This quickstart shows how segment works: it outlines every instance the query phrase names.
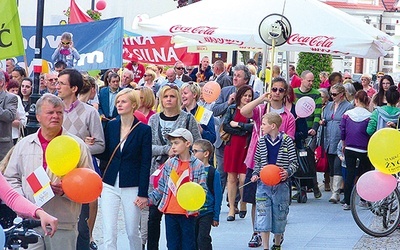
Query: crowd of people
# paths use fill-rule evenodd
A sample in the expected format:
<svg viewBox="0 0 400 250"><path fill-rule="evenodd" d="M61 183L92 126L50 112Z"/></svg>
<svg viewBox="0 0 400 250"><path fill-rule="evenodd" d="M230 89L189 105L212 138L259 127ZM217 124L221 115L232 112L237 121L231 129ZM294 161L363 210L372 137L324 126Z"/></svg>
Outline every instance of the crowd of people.
<svg viewBox="0 0 400 250"><path fill-rule="evenodd" d="M222 198L225 188L229 211L226 220L230 223L247 216L247 203L252 204L250 213L253 229L247 246L268 249L280 249L283 240L291 198L296 199L299 192L290 197L291 181L299 166L297 151L309 147L312 151L321 146L327 156L327 166L324 175L324 191L331 192L330 203L342 203L344 210L350 210L350 195L357 178L373 168L368 158L367 147L369 139L374 132L385 127L397 128L400 114L399 101L400 94L391 76L378 72L376 85L369 74L362 74L361 83L352 81L350 73L319 73L320 88L315 88L313 72L306 70L298 75L293 65L289 65L289 82L281 77L279 66L273 66L271 84L265 84L254 60L230 69L220 59L211 64L209 57L203 57L198 67L186 66L179 61L169 68L158 65L143 65L136 61L129 62L123 69L106 69L96 78L74 69L74 62L79 59L79 54L74 47L71 34L62 35L60 45L53 54L54 70L41 74L39 90L41 97L33 107L29 101L33 90L32 79L11 59L7 59L6 71L0 71L0 145L1 173L0 198L20 215L42 219L42 233L49 234L44 244L51 249L98 249L93 235L99 202L95 201L82 205L69 199L62 190L61 178L48 171L45 155L47 145L55 137L64 134L70 135L79 142L81 154L78 166L95 170L102 177L103 185L100 202L102 215L104 245L106 249L117 249L117 214L122 208L129 249L160 249L161 219L165 214L167 249L212 249L211 228L219 225ZM55 196L40 209L28 202L34 202L33 194L25 178L38 167L44 168L49 176ZM206 193L206 201L200 209L191 212L182 208L177 198L177 189L188 181L199 183ZM279 183L271 187L260 180L261 168L272 163L279 167ZM315 101L315 110L307 117L297 117L295 106L297 101L306 95ZM207 81L215 81L221 86L221 93L213 103L207 103L202 96L202 88ZM34 108L41 127L31 136L26 133L27 113ZM322 195L315 172L312 178L301 183L318 200ZM8 228L15 215L10 209L1 205L0 224ZM200 123L199 109L208 109L214 115L206 122ZM31 249L42 249L43 245L39 241ZM270 233L274 234L273 244L270 248ZM24 210L18 203L28 204ZM47 231L46 225L51 225L51 231Z"/></svg>

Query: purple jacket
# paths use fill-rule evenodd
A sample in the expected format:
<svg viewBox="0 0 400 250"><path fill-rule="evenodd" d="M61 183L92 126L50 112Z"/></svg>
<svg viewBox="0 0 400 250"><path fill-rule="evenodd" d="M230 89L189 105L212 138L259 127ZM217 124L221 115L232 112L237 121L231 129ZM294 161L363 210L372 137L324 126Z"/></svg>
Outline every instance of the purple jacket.
<svg viewBox="0 0 400 250"><path fill-rule="evenodd" d="M345 143L346 149L355 151L359 151L366 152L367 148L368 142L370 138L366 131L371 114L367 109L359 107L355 107L354 109L349 110L345 112L342 118L340 126L341 130L341 138Z"/></svg>

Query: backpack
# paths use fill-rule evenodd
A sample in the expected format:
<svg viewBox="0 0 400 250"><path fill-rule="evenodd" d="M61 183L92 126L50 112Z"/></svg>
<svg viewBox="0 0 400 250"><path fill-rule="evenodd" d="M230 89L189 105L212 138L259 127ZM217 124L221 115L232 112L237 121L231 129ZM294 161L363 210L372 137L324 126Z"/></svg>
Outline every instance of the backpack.
<svg viewBox="0 0 400 250"><path fill-rule="evenodd" d="M210 194L214 195L214 189L213 185L215 173L216 169L212 166L210 166L209 169L207 177L207 184L208 190L212 193Z"/></svg>

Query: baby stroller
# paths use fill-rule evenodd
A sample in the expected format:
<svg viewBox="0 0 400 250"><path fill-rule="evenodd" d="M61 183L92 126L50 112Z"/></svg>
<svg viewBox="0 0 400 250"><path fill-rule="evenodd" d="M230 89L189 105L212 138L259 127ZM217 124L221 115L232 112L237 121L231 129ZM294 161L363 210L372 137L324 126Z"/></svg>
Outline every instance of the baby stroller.
<svg viewBox="0 0 400 250"><path fill-rule="evenodd" d="M298 149L297 156L299 165L298 169L292 178L292 183L296 188L298 193L297 196L297 203L307 203L307 186L302 185L302 181L306 180L310 180L312 183L314 176L315 178L316 171L315 156L315 152L311 149L309 145L306 145L303 149Z"/></svg>

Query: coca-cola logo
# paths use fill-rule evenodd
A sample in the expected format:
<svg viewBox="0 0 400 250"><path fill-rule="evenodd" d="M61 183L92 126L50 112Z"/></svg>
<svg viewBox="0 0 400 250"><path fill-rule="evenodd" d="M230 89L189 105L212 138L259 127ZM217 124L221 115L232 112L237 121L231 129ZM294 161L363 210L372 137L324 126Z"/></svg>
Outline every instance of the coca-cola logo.
<svg viewBox="0 0 400 250"><path fill-rule="evenodd" d="M244 42L242 41L235 40L222 38L210 37L204 37L204 43L212 43L221 44L238 45L240 46L244 44Z"/></svg>
<svg viewBox="0 0 400 250"><path fill-rule="evenodd" d="M334 37L324 36L302 36L299 34L293 34L288 38L287 43L292 45L297 44L304 46L314 47L329 48L332 46L335 38Z"/></svg>
<svg viewBox="0 0 400 250"><path fill-rule="evenodd" d="M217 27L202 26L192 27L187 27L180 25L175 25L170 28L170 33L177 33L179 32L196 34L205 35L214 35L212 34L216 31Z"/></svg>

